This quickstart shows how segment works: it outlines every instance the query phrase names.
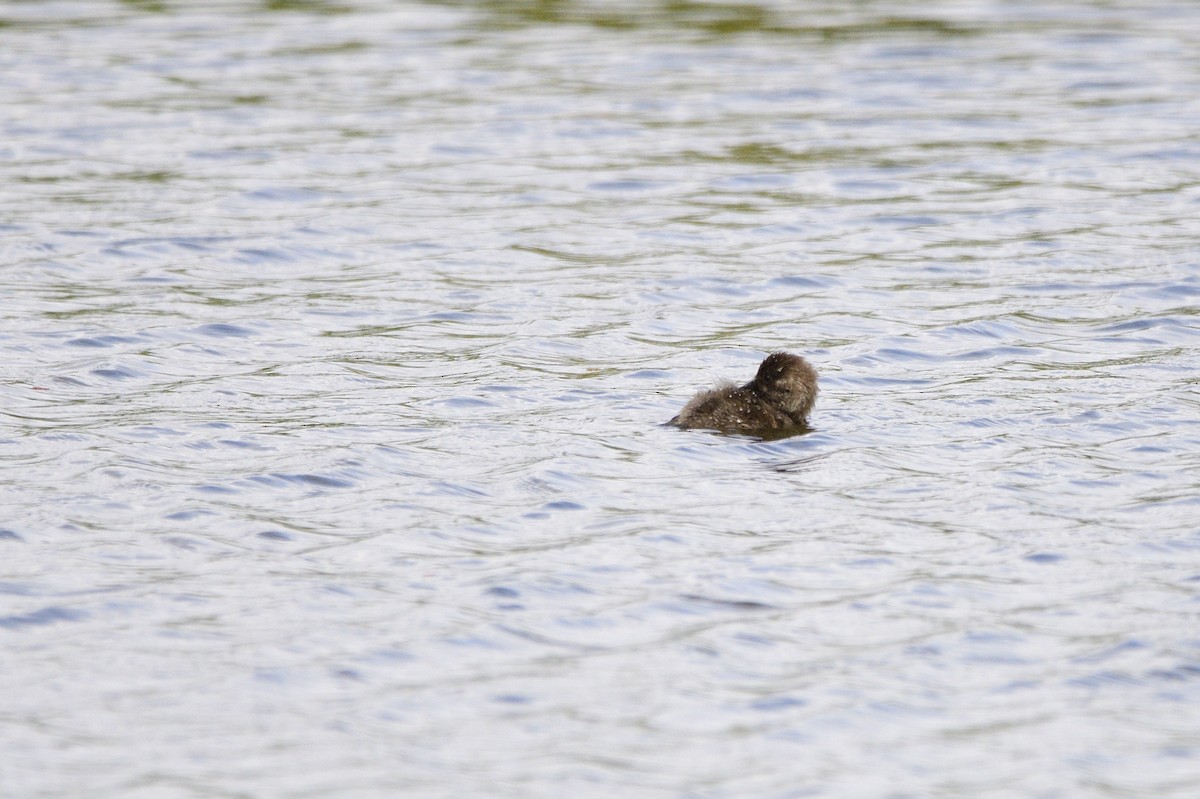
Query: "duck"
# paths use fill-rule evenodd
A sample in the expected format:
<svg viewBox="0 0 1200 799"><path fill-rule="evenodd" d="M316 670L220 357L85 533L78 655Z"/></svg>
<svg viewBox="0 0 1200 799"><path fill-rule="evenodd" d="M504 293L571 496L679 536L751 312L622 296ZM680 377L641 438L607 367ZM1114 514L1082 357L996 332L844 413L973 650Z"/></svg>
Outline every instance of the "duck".
<svg viewBox="0 0 1200 799"><path fill-rule="evenodd" d="M803 357L787 352L773 352L762 361L753 380L740 386L728 381L714 388L698 392L668 424L685 429L706 429L729 433L763 434L794 428L805 428L818 393L817 371Z"/></svg>

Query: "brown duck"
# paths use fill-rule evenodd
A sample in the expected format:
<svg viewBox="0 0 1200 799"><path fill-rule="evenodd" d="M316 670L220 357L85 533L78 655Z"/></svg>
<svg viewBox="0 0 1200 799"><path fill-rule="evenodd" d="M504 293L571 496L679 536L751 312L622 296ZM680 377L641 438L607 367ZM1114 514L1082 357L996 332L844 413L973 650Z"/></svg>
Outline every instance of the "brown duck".
<svg viewBox="0 0 1200 799"><path fill-rule="evenodd" d="M731 382L699 393L668 423L686 429L710 429L728 433L759 433L804 427L818 392L817 373L807 361L798 355L777 351L765 358L753 380L739 387Z"/></svg>

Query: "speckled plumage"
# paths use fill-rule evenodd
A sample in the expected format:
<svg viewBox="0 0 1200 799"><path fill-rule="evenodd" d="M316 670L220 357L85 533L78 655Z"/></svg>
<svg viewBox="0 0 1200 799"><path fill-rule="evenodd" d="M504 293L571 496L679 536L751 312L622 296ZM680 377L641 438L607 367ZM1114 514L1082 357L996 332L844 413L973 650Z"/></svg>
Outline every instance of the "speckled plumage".
<svg viewBox="0 0 1200 799"><path fill-rule="evenodd" d="M684 428L710 429L725 432L753 433L805 426L818 392L817 374L810 364L801 357L784 352L770 354L762 363L754 379L741 387L729 383L699 393L668 423Z"/></svg>

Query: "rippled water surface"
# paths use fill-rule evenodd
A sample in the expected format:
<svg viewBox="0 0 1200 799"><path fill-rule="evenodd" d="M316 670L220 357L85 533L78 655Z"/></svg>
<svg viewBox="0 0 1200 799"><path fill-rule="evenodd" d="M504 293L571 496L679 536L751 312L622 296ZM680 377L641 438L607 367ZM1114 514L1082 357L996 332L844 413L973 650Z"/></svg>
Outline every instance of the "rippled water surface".
<svg viewBox="0 0 1200 799"><path fill-rule="evenodd" d="M1200 777L1200 5L1181 2L456 2L96 2L0 3L0 459L0 795L16 797L647 797L658 798L1197 797ZM662 427L694 391L722 378L746 381L766 352L801 352L823 376L811 433L773 441Z"/></svg>

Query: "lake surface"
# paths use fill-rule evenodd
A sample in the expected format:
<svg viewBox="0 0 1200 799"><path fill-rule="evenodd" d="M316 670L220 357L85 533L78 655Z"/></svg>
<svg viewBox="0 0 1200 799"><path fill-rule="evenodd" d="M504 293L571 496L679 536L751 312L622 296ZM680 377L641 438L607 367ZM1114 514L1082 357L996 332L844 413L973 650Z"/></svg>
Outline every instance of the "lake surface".
<svg viewBox="0 0 1200 799"><path fill-rule="evenodd" d="M626 797L661 799L1194 797L1200 794L1200 4L1178 2L409 2L96 2L0 4L0 796L29 798ZM822 374L812 432L772 442L661 426L698 390L723 377L743 382L776 349L803 353Z"/></svg>

